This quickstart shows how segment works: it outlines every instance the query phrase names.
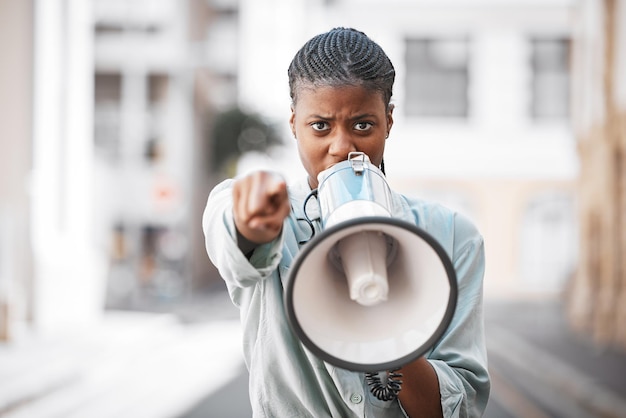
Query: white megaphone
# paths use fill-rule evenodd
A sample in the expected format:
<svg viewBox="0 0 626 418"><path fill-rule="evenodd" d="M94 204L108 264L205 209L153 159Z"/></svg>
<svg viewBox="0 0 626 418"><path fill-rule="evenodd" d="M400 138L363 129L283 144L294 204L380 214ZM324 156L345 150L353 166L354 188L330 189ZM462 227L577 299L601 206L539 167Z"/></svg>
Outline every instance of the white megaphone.
<svg viewBox="0 0 626 418"><path fill-rule="evenodd" d="M396 369L425 354L441 337L451 321L456 305L457 285L454 267L445 251L433 237L412 223L393 218L391 192L382 172L362 153L350 153L347 160L319 173L317 196L320 207L322 230L304 246L292 264L285 295L286 310L290 326L306 347L324 361L348 370L370 372Z"/></svg>

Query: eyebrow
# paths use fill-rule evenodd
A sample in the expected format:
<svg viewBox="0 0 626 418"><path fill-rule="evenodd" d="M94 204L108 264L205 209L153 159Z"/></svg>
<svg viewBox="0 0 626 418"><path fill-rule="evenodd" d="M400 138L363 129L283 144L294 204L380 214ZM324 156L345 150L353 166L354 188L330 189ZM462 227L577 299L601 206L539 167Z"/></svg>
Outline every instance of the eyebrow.
<svg viewBox="0 0 626 418"><path fill-rule="evenodd" d="M376 114L370 113L362 113L364 114L359 114L349 118L349 120L354 121L361 119L370 118L377 118ZM332 117L324 116L316 114L313 114L308 116L308 118L318 119L329 120L333 120L336 118Z"/></svg>
<svg viewBox="0 0 626 418"><path fill-rule="evenodd" d="M370 113L363 113L350 118L350 120L356 120L368 118L376 118L378 117L374 114Z"/></svg>

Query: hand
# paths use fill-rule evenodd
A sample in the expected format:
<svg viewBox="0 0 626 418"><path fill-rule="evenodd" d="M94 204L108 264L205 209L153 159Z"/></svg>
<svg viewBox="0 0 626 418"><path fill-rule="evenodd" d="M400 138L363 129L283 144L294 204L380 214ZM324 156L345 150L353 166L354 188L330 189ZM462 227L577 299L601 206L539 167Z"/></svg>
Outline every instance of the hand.
<svg viewBox="0 0 626 418"><path fill-rule="evenodd" d="M240 234L248 240L254 243L261 244L269 242L276 238L281 232L284 219L288 216L290 209L286 183L280 175L265 171L257 171L239 179L233 185L233 212L235 224Z"/></svg>

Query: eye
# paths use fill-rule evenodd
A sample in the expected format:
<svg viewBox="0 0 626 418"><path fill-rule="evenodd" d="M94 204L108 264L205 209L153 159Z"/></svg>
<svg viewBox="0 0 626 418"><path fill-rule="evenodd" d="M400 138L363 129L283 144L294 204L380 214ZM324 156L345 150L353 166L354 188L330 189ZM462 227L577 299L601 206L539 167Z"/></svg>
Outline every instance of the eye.
<svg viewBox="0 0 626 418"><path fill-rule="evenodd" d="M317 121L319 122L314 122L309 125L316 131L323 131L329 129L329 125L327 122L321 121Z"/></svg>
<svg viewBox="0 0 626 418"><path fill-rule="evenodd" d="M357 122L354 126L354 128L358 131L366 131L371 129L373 125L372 123L368 122Z"/></svg>

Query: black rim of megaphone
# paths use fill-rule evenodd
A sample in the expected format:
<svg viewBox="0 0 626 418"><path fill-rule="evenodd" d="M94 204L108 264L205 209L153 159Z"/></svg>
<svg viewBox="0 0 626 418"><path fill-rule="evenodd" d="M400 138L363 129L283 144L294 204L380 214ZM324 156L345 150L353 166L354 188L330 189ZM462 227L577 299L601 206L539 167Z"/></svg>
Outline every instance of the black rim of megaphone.
<svg viewBox="0 0 626 418"><path fill-rule="evenodd" d="M291 328L305 346L320 359L343 369L361 372L374 372L397 369L426 354L444 334L450 324L456 308L458 289L455 269L447 253L438 241L423 229L413 224L398 219L383 217L363 217L346 221L326 229L309 241L301 250L291 267L285 295L285 299L288 321ZM314 250L316 246L329 237L340 230L361 224L368 224L368 230L375 230L377 224L385 224L400 227L413 232L429 244L437 254L445 268L450 286L450 292L448 302L444 316L437 329L427 341L411 353L400 358L388 362L373 364L354 363L333 356L316 345L308 336L301 326L297 318L293 302L293 295L295 282L294 278L308 254Z"/></svg>

